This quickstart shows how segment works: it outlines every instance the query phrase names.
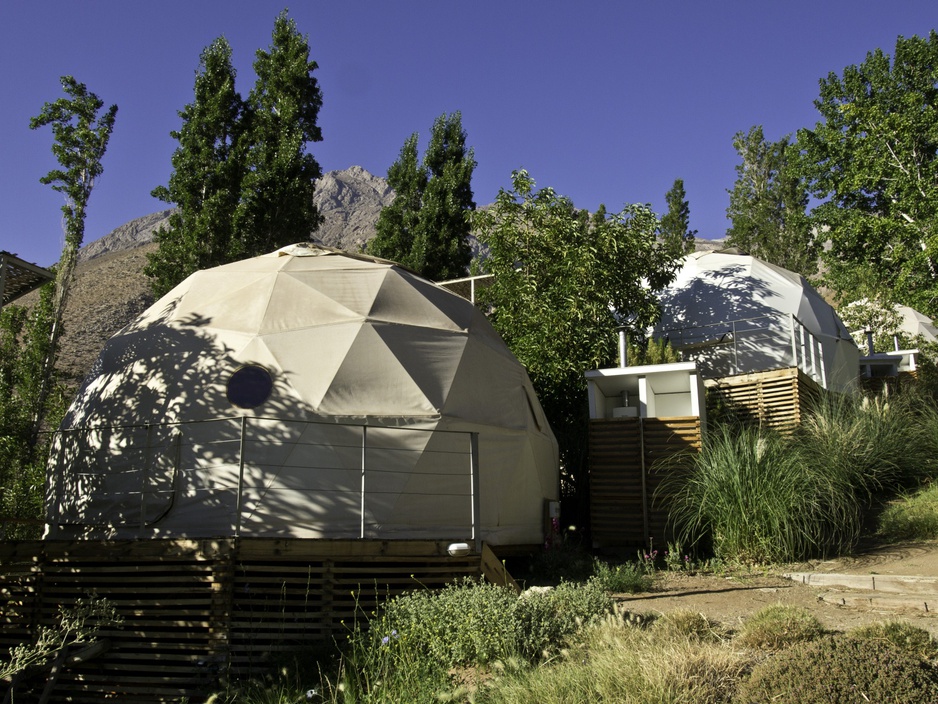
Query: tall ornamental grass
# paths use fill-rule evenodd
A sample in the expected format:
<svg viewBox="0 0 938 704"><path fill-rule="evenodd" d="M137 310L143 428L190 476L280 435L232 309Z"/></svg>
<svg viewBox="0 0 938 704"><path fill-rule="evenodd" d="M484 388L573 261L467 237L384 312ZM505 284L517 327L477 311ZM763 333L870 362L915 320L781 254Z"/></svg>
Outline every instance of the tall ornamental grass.
<svg viewBox="0 0 938 704"><path fill-rule="evenodd" d="M774 562L823 551L825 541L843 542L859 528L860 518L849 486L826 477L823 472L807 467L790 441L776 434L745 426L723 425L708 432L701 452L691 459L690 471L672 474L664 486L664 494L671 503L671 518L684 544L707 542L718 558L756 562Z"/></svg>
<svg viewBox="0 0 938 704"><path fill-rule="evenodd" d="M897 488L910 485L934 472L935 462L935 436L930 430L929 417L935 415L933 408L919 395L911 392L874 397L842 394L826 394L803 419L794 439L805 460L819 465L832 480L846 482L853 486L859 500L864 502L884 492L895 492Z"/></svg>
<svg viewBox="0 0 938 704"><path fill-rule="evenodd" d="M683 469L670 468L657 498L666 503L679 538L686 544L706 545L720 558L756 562L782 562L848 552L859 539L868 510L907 487L935 474L938 454L938 413L914 394L872 398L842 395L828 395L803 419L801 427L791 436L782 436L770 430L745 425L725 424L716 426L705 436L701 453L682 459Z"/></svg>

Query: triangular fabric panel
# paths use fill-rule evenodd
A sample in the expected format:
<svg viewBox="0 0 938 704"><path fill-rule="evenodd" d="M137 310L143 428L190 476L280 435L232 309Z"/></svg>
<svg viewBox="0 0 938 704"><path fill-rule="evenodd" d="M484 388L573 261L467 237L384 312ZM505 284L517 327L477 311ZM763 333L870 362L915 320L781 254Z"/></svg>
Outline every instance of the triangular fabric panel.
<svg viewBox="0 0 938 704"><path fill-rule="evenodd" d="M348 351L320 405L320 412L335 415L367 415L384 416L433 415L438 412L398 358L371 325L366 324L361 326L355 340Z"/></svg>
<svg viewBox="0 0 938 704"><path fill-rule="evenodd" d="M265 334L299 329L317 325L328 325L360 320L364 317L358 312L345 306L319 290L302 277L285 273L276 278L268 297L268 306L263 320L256 330L261 334Z"/></svg>
<svg viewBox="0 0 938 704"><path fill-rule="evenodd" d="M458 303L465 301L449 291L420 280L410 274L389 276L384 280L382 287L369 312L369 318L378 321L458 331L467 331L471 317L471 310Z"/></svg>
<svg viewBox="0 0 938 704"><path fill-rule="evenodd" d="M323 400L333 384L335 376L345 360L361 329L359 324L345 324L310 328L263 336L263 343L276 361L286 380L315 412L320 412Z"/></svg>

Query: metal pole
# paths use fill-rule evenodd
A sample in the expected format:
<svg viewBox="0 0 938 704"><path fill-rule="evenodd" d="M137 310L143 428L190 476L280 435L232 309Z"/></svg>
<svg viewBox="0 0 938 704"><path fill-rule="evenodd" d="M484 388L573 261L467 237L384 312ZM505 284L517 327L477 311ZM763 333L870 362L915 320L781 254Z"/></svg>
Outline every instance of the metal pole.
<svg viewBox="0 0 938 704"><path fill-rule="evenodd" d="M472 527L471 532L471 538L474 543L476 552L481 552L482 547L480 526L481 520L481 508L478 495L480 486L478 432L472 432L470 435L470 492L471 514Z"/></svg>
<svg viewBox="0 0 938 704"><path fill-rule="evenodd" d="M733 347L734 355L734 373L739 375L738 349L738 345L736 326L736 321L732 321L732 326Z"/></svg>
<svg viewBox="0 0 938 704"><path fill-rule="evenodd" d="M798 367L797 341L795 329L795 316L790 313L790 329L793 360L792 358L793 366Z"/></svg>
<svg viewBox="0 0 938 704"><path fill-rule="evenodd" d="M641 479L642 501L643 531L646 542L646 546L649 545L649 510L647 497L646 464L644 440L644 418L640 416L638 420L639 422L639 443L640 457Z"/></svg>
<svg viewBox="0 0 938 704"><path fill-rule="evenodd" d="M818 371L817 352L818 342L814 335L809 333L810 346L811 352L811 360L812 370L815 380L819 379L820 375Z"/></svg>
<svg viewBox="0 0 938 704"><path fill-rule="evenodd" d="M239 475L236 508L236 524L235 537L240 537L242 525L242 511L243 489L245 461L244 462L245 448L246 424L247 416L241 416L240 442L239 445Z"/></svg>
<svg viewBox="0 0 938 704"><path fill-rule="evenodd" d="M808 345L805 341L804 334L804 325L802 325L800 319L798 322L798 327L801 332L801 362L804 366L804 370L807 374L808 368Z"/></svg>
<svg viewBox="0 0 938 704"><path fill-rule="evenodd" d="M146 432L146 442L144 460L142 470L141 486L140 509L140 518L139 525L140 537L143 537L143 532L146 526L146 495L148 480L148 471L151 460L152 434L152 426L149 422L145 424Z"/></svg>
<svg viewBox="0 0 938 704"><path fill-rule="evenodd" d="M362 444L361 467L361 486L360 529L360 538L365 539L365 513L366 509L365 496L366 448L367 430L367 426L362 426Z"/></svg>

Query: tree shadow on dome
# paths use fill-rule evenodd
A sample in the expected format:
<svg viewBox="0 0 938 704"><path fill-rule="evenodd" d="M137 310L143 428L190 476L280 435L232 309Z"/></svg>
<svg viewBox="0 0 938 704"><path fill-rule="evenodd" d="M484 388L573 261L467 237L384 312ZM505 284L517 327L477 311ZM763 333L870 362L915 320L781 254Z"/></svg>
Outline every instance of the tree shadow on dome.
<svg viewBox="0 0 938 704"><path fill-rule="evenodd" d="M169 305L157 318L134 322L109 341L79 391L53 441L46 490L49 537L104 538L232 536L238 531L238 515L250 508L244 505L246 495L260 494L279 468L265 457L295 442L299 433L278 420L305 420L308 411L291 391L284 375L270 369L273 387L268 397L254 409L236 408L227 397L227 380L248 361L208 330L213 320L196 314L171 322L174 305ZM267 491L264 511L277 519L263 526L265 535L288 534L293 525L314 523L323 515L342 516L357 506L349 496L322 494L314 506L304 506L285 496L283 501ZM242 417L279 419L272 422L249 422L249 434L242 440Z"/></svg>
<svg viewBox="0 0 938 704"><path fill-rule="evenodd" d="M705 271L682 288L666 292L661 299L662 314L653 336L668 340L675 348L681 350L685 360L695 360L706 378L792 366L795 362L792 353L790 316L767 302L777 298L781 304L782 295L761 278L748 275L748 267L733 265L714 271Z"/></svg>

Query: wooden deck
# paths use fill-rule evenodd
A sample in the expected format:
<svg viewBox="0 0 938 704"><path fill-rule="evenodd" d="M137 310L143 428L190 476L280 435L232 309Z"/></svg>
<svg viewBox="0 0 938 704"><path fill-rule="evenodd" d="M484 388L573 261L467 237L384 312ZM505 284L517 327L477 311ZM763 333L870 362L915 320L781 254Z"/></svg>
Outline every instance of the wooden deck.
<svg viewBox="0 0 938 704"><path fill-rule="evenodd" d="M199 701L225 681L263 673L277 654L340 636L388 597L419 588L437 588L466 576L477 578L485 574L493 581L511 584L511 577L487 547L479 554L456 558L447 555L448 542L420 541L346 541L243 538L212 540L87 541L29 541L0 543L0 650L30 641L37 626L56 624L59 605L67 606L86 596L104 597L115 604L124 621L122 627L99 633L109 644L108 650L93 660L61 671L52 701L97 702L154 702ZM26 691L14 701L33 701Z"/></svg>

